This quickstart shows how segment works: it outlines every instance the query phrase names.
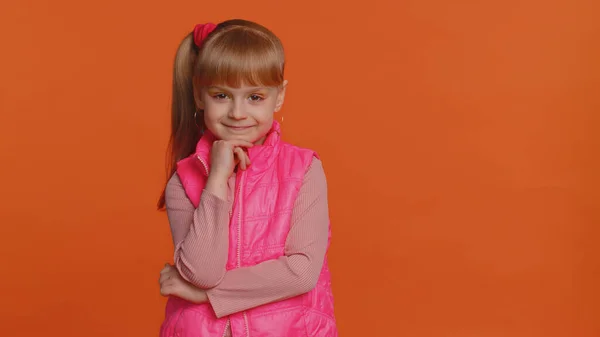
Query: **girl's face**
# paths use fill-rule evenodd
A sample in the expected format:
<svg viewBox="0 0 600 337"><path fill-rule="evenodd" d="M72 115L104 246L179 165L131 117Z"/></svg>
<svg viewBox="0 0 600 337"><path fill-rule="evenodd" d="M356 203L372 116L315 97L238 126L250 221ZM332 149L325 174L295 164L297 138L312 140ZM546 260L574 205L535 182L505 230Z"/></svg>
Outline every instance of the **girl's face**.
<svg viewBox="0 0 600 337"><path fill-rule="evenodd" d="M243 85L239 88L233 88L222 85L214 85L202 88L198 104L200 109L204 109L204 119L205 127L215 135L217 139L226 140L243 140L261 145L272 126L274 112L279 111L283 103L287 81L280 87L252 87Z"/></svg>

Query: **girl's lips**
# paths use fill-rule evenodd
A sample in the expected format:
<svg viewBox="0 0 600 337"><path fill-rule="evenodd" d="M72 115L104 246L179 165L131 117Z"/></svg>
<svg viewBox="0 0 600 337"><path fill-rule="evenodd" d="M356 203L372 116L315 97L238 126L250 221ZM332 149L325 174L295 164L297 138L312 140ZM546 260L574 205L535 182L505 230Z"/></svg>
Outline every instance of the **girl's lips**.
<svg viewBox="0 0 600 337"><path fill-rule="evenodd" d="M234 126L226 125L226 127L227 127L234 130L244 130L249 128L253 126Z"/></svg>

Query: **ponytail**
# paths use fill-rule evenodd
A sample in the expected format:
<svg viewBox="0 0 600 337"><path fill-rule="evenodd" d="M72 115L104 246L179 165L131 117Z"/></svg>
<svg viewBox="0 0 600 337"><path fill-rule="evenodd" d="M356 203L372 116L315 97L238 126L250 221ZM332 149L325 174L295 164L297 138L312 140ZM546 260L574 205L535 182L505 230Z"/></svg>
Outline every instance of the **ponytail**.
<svg viewBox="0 0 600 337"><path fill-rule="evenodd" d="M193 33L189 33L183 40L179 46L176 53L173 71L173 83L171 117L171 134L169 140L166 157L166 182L168 182L176 170L176 165L178 161L187 157L195 151L195 147L200 137L200 132L197 121L204 121L201 115L195 121L196 113L196 104L195 104L193 83L194 67L198 53L198 49L194 43ZM165 198L166 184L161 195L157 205L159 210L165 209Z"/></svg>

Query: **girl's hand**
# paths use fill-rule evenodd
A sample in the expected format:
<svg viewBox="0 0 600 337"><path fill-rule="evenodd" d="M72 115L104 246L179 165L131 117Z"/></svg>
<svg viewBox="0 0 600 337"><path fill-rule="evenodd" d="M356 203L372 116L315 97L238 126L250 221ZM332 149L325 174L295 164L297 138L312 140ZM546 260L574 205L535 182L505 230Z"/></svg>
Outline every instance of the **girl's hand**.
<svg viewBox="0 0 600 337"><path fill-rule="evenodd" d="M209 301L205 291L196 287L182 278L176 268L167 263L160 273L159 283L160 285L160 292L162 296L175 296L196 304L205 303Z"/></svg>
<svg viewBox="0 0 600 337"><path fill-rule="evenodd" d="M240 169L245 170L251 164L248 156L244 150L245 148L249 148L254 145L250 142L239 140L232 140L228 141L218 140L212 144L210 176L217 176L219 179L226 180L232 175L235 168L238 164Z"/></svg>

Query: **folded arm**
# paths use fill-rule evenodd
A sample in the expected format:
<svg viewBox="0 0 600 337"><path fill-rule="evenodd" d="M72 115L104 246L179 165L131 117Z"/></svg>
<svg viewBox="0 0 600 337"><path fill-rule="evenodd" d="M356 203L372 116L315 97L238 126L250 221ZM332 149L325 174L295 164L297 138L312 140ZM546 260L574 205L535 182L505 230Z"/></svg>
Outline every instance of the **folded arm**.
<svg viewBox="0 0 600 337"><path fill-rule="evenodd" d="M223 278L228 255L229 219L229 214L231 203L220 198L206 189L202 192L198 207L195 208L187 196L178 176L175 174L167 184L166 193L166 207L175 249L174 258L175 266L183 278L198 288L205 289L215 287Z"/></svg>

